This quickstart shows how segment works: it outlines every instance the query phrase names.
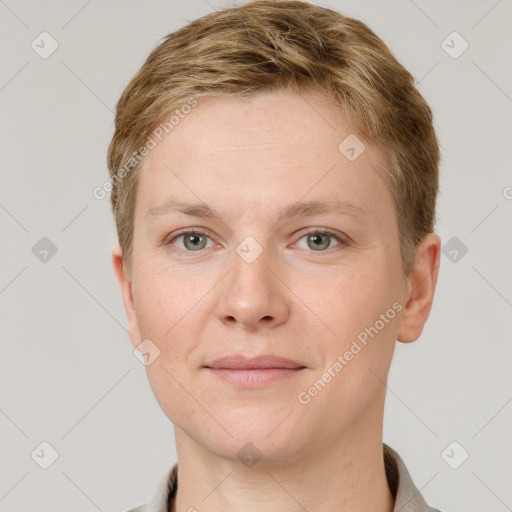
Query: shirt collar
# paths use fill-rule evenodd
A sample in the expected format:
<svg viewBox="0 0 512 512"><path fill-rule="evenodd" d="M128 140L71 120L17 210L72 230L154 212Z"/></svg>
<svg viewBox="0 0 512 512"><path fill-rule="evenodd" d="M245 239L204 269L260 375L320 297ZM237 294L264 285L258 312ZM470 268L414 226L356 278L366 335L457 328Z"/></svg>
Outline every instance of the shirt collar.
<svg viewBox="0 0 512 512"><path fill-rule="evenodd" d="M386 475L390 489L395 499L395 504L392 512L441 512L429 506L415 485L402 459L394 450L383 442L383 447Z"/></svg>
<svg viewBox="0 0 512 512"><path fill-rule="evenodd" d="M420 492L416 487L401 457L391 448L387 445L383 444L384 459L385 465L386 475L390 489L395 499L395 504L393 512L440 512L438 510L428 506ZM166 473L164 477L159 484L150 501L145 505L130 510L127 512L168 512L170 502L175 495L177 490L177 462Z"/></svg>

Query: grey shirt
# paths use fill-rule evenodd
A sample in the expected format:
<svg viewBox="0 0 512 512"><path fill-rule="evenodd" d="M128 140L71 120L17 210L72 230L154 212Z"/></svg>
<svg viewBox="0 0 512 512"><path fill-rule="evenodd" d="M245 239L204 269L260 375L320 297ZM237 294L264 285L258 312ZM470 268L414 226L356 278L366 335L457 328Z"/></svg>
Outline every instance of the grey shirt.
<svg viewBox="0 0 512 512"><path fill-rule="evenodd" d="M387 481L392 494L395 499L395 503L393 512L441 512L429 506L425 501L420 492L416 487L404 463L400 457L395 451L383 443L384 458ZM148 503L129 510L126 512L167 512L171 510L170 505L176 494L177 488L177 462L167 472L157 488L154 494Z"/></svg>

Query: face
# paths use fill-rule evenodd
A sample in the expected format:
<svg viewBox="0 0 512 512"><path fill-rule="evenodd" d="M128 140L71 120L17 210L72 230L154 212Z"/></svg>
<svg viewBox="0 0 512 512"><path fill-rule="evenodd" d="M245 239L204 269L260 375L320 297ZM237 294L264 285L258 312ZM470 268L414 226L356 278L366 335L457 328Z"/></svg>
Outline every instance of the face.
<svg viewBox="0 0 512 512"><path fill-rule="evenodd" d="M161 353L145 370L159 405L183 435L210 452L234 459L245 443L253 443L264 457L291 460L320 450L320 444L367 432L381 421L386 376L396 340L400 335L412 284L402 273L397 223L391 194L380 173L383 155L368 143L363 151L342 113L318 95L302 96L272 92L244 99L232 97L203 99L148 156L139 177L134 225L132 281L123 277L119 253L113 255L129 318L130 334L134 347L147 338ZM215 363L223 357L258 358L286 358L287 362L258 359L260 369L225 369L235 363Z"/></svg>

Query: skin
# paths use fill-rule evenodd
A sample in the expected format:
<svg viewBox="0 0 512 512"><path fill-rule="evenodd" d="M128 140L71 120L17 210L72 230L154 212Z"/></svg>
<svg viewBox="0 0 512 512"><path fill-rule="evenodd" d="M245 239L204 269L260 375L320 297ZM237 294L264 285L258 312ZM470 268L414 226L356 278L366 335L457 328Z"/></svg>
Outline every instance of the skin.
<svg viewBox="0 0 512 512"><path fill-rule="evenodd" d="M383 167L381 151L366 142L366 150L352 163L337 148L352 131L342 112L320 95L271 92L243 99L234 97L201 99L191 113L148 155L139 178L134 226L132 275L125 276L120 248L116 245L111 256L124 301L132 344L137 347L143 339L151 339L161 353L146 369L149 382L162 409L175 426L179 487L172 510L183 512L192 507L202 511L357 511L391 512L395 503L386 482L382 451L382 428L386 380L396 341L411 342L419 338L432 306L440 259L440 237L432 232L419 245L414 271L407 278L403 273L399 248L398 227L391 194L378 169ZM269 353L295 360L307 367L290 377L259 388L240 388L219 378L203 367L217 357L235 354L251 357ZM307 405L299 402L296 396L313 385L366 327L373 325L396 301L403 307ZM326 213L278 221L278 210L298 201L323 201L332 197L353 203L365 212L361 214ZM146 212L172 199L205 203L219 212L222 220L173 212L147 218ZM250 235L264 251L250 264L235 249ZM251 442L262 456L251 468L241 463L236 453ZM176 232L184 227L206 230L205 238L194 239L197 249ZM316 238L326 227L347 238L346 244L326 235Z"/></svg>

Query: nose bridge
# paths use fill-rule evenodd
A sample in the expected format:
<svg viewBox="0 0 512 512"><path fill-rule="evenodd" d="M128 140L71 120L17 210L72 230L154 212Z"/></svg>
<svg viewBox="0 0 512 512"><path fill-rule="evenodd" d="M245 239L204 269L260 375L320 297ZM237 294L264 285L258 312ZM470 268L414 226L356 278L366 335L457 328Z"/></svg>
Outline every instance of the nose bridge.
<svg viewBox="0 0 512 512"><path fill-rule="evenodd" d="M231 263L232 270L227 277L218 306L218 315L222 322L240 323L250 328L255 328L258 324L271 322L275 324L282 323L288 314L288 306L285 292L279 282L268 267L272 268L273 255L253 237L246 237L236 248L232 254Z"/></svg>
<svg viewBox="0 0 512 512"><path fill-rule="evenodd" d="M252 290L265 293L269 293L272 285L269 281L269 271L267 267L271 262L271 255L268 250L261 245L252 237L246 237L237 247L233 256L232 262L234 266L231 278L231 283L234 287L249 291L246 287L259 288L258 290Z"/></svg>

